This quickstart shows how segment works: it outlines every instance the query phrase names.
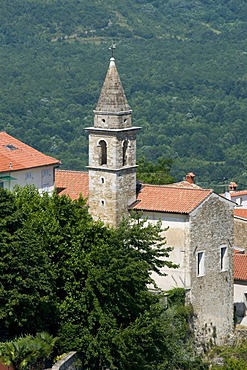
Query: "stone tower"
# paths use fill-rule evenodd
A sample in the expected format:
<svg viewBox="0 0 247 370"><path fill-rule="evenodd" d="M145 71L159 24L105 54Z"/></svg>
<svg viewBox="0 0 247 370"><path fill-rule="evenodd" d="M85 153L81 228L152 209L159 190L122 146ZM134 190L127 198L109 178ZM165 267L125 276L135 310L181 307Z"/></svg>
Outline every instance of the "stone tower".
<svg viewBox="0 0 247 370"><path fill-rule="evenodd" d="M123 217L128 217L128 208L136 199L136 134L140 127L131 127L131 110L128 104L118 73L115 63L115 59L112 57L94 114L94 126L86 129L89 133L89 210L92 216L96 219L100 219L109 225L114 227L118 226Z"/></svg>

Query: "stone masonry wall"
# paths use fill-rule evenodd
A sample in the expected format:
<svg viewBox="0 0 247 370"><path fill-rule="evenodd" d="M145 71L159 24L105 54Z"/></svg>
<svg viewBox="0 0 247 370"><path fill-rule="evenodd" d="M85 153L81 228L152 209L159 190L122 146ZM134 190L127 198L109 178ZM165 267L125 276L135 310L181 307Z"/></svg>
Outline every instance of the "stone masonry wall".
<svg viewBox="0 0 247 370"><path fill-rule="evenodd" d="M212 194L191 216L190 235L190 251L191 283L190 300L193 306L195 317L194 324L196 342L201 348L212 343L222 344L233 331L233 285L232 262L232 250L231 248L233 236L233 214L231 206L227 202L220 199L216 194ZM198 262L198 252L204 252L204 265L205 271L201 276L197 276ZM228 267L221 268L221 246L226 246L228 263Z"/></svg>
<svg viewBox="0 0 247 370"><path fill-rule="evenodd" d="M246 221L239 219L238 220L235 216L234 221L234 246L240 247L241 248L245 248L246 254L247 252L247 219Z"/></svg>
<svg viewBox="0 0 247 370"><path fill-rule="evenodd" d="M99 140L104 140L107 145L107 165L104 166L107 168L118 169L123 167L122 142L127 139L128 141L128 146L126 154L127 158L127 165L132 166L136 165L136 131L121 131L117 133L111 131L105 132L94 132L90 134L89 139L89 166L97 167L100 166L100 148L98 144Z"/></svg>
<svg viewBox="0 0 247 370"><path fill-rule="evenodd" d="M136 200L136 130L134 129L119 131L95 131L93 129L89 136L89 210L92 216L96 219L100 219L110 226L118 226L123 217L127 217L128 213L128 206ZM103 139L107 145L107 163L102 165L100 161L101 147L97 144ZM126 163L123 163L123 143L127 141L127 146L125 154Z"/></svg>
<svg viewBox="0 0 247 370"><path fill-rule="evenodd" d="M136 195L136 169L130 168L117 172L109 172L98 170L89 170L89 213L96 219L100 219L110 226L116 226L119 224L123 217L127 217L128 213L128 206L135 201Z"/></svg>

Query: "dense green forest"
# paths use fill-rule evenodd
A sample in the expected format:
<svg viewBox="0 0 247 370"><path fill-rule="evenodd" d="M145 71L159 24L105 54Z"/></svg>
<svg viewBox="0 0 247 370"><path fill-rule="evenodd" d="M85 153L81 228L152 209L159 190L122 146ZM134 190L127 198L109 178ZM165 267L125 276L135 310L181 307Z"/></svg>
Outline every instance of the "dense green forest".
<svg viewBox="0 0 247 370"><path fill-rule="evenodd" d="M180 181L188 171L196 172L198 184L222 191L225 183L234 180L243 188L247 186L247 16L245 0L121 0L92 1L78 0L2 0L0 7L0 128L41 151L61 159L63 168L82 170L87 164L87 136L83 129L93 124L93 113L108 66L110 54L108 49L113 40L117 46L115 53L118 68L130 106L133 110L133 124L142 127L138 140L138 157L160 164L164 158L173 160L171 176Z"/></svg>

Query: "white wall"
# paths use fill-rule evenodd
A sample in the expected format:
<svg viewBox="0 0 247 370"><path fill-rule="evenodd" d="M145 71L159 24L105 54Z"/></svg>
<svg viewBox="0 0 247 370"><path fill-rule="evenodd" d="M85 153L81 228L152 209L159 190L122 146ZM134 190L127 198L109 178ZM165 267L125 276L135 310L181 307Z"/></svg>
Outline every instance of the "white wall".
<svg viewBox="0 0 247 370"><path fill-rule="evenodd" d="M165 245L173 248L173 252L170 252L169 260L180 266L176 269L165 267L161 269L162 274L164 271L168 276L161 276L154 272L152 276L159 288L163 290L168 290L177 287L190 288L190 272L188 264L188 257L189 253L188 249L189 237L189 219L187 215L175 214L170 213L148 212L143 212L143 218L147 217L149 223L155 223L159 220L161 220L163 229L168 228L168 230L163 232L163 236L165 236L167 244Z"/></svg>
<svg viewBox="0 0 247 370"><path fill-rule="evenodd" d="M247 293L247 282L243 282L235 280L234 283L234 304L236 308L236 312L237 316L241 316L242 317L246 314L247 302L245 293Z"/></svg>
<svg viewBox="0 0 247 370"><path fill-rule="evenodd" d="M12 191L15 185L19 185L23 187L27 185L34 185L38 189L40 193L45 192L52 193L54 189L54 166L45 166L43 167L37 167L29 169L18 171L12 171L8 173L4 173L4 175L8 175L17 179L18 180L12 180L4 181L4 188Z"/></svg>
<svg viewBox="0 0 247 370"><path fill-rule="evenodd" d="M238 203L236 204L240 207L238 208L242 208L246 209L247 207L247 195L240 195L242 196L239 196L235 197L237 196L232 197L232 201L236 203Z"/></svg>

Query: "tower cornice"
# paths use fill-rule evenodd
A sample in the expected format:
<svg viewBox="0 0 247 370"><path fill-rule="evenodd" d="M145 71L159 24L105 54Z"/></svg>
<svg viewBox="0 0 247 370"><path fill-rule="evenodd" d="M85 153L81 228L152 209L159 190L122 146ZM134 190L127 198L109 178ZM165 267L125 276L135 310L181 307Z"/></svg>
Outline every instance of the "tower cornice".
<svg viewBox="0 0 247 370"><path fill-rule="evenodd" d="M141 129L141 127L135 126L137 127L133 126L126 128L117 129L101 128L95 127L94 126L90 127L84 128L85 131L101 133L101 132L105 134L109 133L110 134L115 133L128 132L133 131L137 131Z"/></svg>
<svg viewBox="0 0 247 370"><path fill-rule="evenodd" d="M102 111L94 110L93 113L97 115L103 115L110 116L108 115L115 116L119 116L128 115L132 114L132 110L122 111L118 111L114 112L110 111Z"/></svg>
<svg viewBox="0 0 247 370"><path fill-rule="evenodd" d="M133 165L131 166L127 166L119 168L112 168L101 166L85 166L90 170L94 170L102 172L106 172L117 173L117 172L121 173L125 171L132 170L130 169L135 169L139 166L137 165Z"/></svg>

